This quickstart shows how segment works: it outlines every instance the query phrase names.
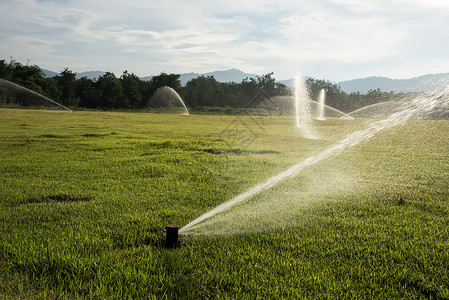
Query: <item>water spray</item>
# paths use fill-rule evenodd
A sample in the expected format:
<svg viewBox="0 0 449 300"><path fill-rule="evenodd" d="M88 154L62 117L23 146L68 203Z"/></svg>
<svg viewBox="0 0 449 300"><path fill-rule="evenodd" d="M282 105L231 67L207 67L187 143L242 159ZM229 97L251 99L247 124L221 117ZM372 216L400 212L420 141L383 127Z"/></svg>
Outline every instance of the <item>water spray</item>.
<svg viewBox="0 0 449 300"><path fill-rule="evenodd" d="M318 120L325 120L324 114L325 104L326 96L325 89L321 89L319 95L318 99L319 109Z"/></svg>
<svg viewBox="0 0 449 300"><path fill-rule="evenodd" d="M310 110L311 112L310 104L311 102L307 85L303 77L299 73L295 78L294 99L295 103L296 121L296 127L300 128L306 138L312 138L315 136L312 132L312 120Z"/></svg>
<svg viewBox="0 0 449 300"><path fill-rule="evenodd" d="M216 214L223 212L240 203L278 184L286 179L296 176L300 171L325 159L336 156L345 150L353 147L360 143L368 140L380 131L394 127L404 123L414 117L420 117L433 110L441 102L448 103L446 96L447 91L429 96L423 96L401 101L401 110L391 114L388 118L376 121L363 130L357 131L350 134L345 138L326 149L320 153L309 157L303 161L272 177L266 181L250 189L227 202L223 203L210 211L202 215L179 230L179 234L190 234L194 233L193 228L197 225L204 222Z"/></svg>
<svg viewBox="0 0 449 300"><path fill-rule="evenodd" d="M23 90L28 92L45 100L50 102L55 105L61 107L61 108L73 113L73 111L72 110L53 100L34 91L7 80L0 79L0 84L3 85L9 86L14 88L17 89Z"/></svg>
<svg viewBox="0 0 449 300"><path fill-rule="evenodd" d="M181 106L184 112L181 114L185 115L189 115L189 112L184 102L177 92L172 88L167 86L163 86L163 87L158 88L151 98L150 99L148 104L149 106L154 105L160 105L162 101L167 107L170 106L170 102L171 100L175 101L176 104Z"/></svg>

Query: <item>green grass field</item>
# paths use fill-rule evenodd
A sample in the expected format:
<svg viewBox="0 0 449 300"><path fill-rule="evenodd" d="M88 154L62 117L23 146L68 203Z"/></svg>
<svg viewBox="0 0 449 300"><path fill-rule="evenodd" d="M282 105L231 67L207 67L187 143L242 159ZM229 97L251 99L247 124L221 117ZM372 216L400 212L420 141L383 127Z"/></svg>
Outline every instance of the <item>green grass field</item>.
<svg viewBox="0 0 449 300"><path fill-rule="evenodd" d="M185 225L202 214L257 184L335 143L354 130L364 128L368 121L332 119L315 122L318 139L303 139L294 126L294 120L286 117L267 117L153 114L116 112L76 112L0 109L0 299L177 299L291 299L306 298L449 299L449 120L412 120L401 126L381 132L368 141L320 163L224 214L221 233L204 236L180 236L180 248L169 250L163 248L165 224Z"/></svg>

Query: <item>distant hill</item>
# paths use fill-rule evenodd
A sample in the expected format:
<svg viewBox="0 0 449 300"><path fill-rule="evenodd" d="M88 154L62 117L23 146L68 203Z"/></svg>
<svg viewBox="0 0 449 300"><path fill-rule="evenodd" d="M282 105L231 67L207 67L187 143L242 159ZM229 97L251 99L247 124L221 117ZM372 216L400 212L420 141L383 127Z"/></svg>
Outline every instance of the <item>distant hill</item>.
<svg viewBox="0 0 449 300"><path fill-rule="evenodd" d="M101 76L105 74L106 74L106 72L100 71L87 71L85 72L77 73L76 78L77 76L77 79L84 77L88 78L89 79L97 79Z"/></svg>
<svg viewBox="0 0 449 300"><path fill-rule="evenodd" d="M409 79L393 79L386 77L371 77L355 79L337 83L345 93L359 92L364 94L371 90L379 89L385 92L395 91L396 92L430 92L443 89L449 86L449 73L442 73L438 74L429 74ZM190 80L202 76L214 76L217 81L222 82L235 82L239 83L246 78L255 78L258 74L245 73L237 69L229 69L229 70L209 72L207 73L186 73L180 74L180 81L183 86ZM77 73L77 78L86 77L90 79L96 79L105 74L103 71L89 71L85 72ZM278 81L289 87L293 87L294 83L294 79ZM47 77L52 77L59 74L59 73L43 69L42 70ZM147 76L139 78L142 80L151 80L152 76Z"/></svg>
<svg viewBox="0 0 449 300"><path fill-rule="evenodd" d="M87 77L89 79L97 79L101 76L105 74L107 72L99 71L87 71L85 72L77 73L76 76L77 79L79 79L83 77ZM49 78L53 77L60 74L56 72L44 69L42 69L43 72L46 77Z"/></svg>
<svg viewBox="0 0 449 300"><path fill-rule="evenodd" d="M59 73L52 71L44 69L41 69L45 76L45 77L50 78L55 77L53 76L59 75Z"/></svg>
<svg viewBox="0 0 449 300"><path fill-rule="evenodd" d="M449 87L449 73L441 73L439 74L430 74L408 79L393 79L385 77L371 77L360 79L354 79L337 83L341 88L344 91L348 93L355 92L359 92L363 94L367 92L371 89L379 89L385 92L395 91L396 92L433 92Z"/></svg>
<svg viewBox="0 0 449 300"><path fill-rule="evenodd" d="M190 80L196 78L200 76L214 76L217 81L222 82L240 82L246 78L254 78L258 75L255 74L245 73L237 69L228 69L230 70L218 71L210 72L201 74L199 73L184 73L180 75L180 80L182 85L184 85ZM96 79L106 73L102 71L87 71L85 72L77 73L76 78L86 77L89 79ZM46 77L53 77L60 74L51 70L42 69ZM140 78L141 80L148 81L154 76L145 76Z"/></svg>
<svg viewBox="0 0 449 300"><path fill-rule="evenodd" d="M253 74L245 73L237 69L229 69L231 70L222 71L218 71L207 73L206 72L205 76L214 76L217 81L222 82L241 82L243 79L248 78L257 78L255 77L259 75Z"/></svg>
<svg viewBox="0 0 449 300"><path fill-rule="evenodd" d="M289 79L285 80L280 80L279 83L283 84L290 88L294 87L294 85L295 79Z"/></svg>
<svg viewBox="0 0 449 300"><path fill-rule="evenodd" d="M200 76L212 76L219 82L235 82L240 83L243 79L248 78L256 78L256 74L245 73L237 69L230 69L223 71L217 71L200 74L201 73L185 73L181 74L180 79L182 85L185 85L189 81Z"/></svg>
<svg viewBox="0 0 449 300"><path fill-rule="evenodd" d="M181 74L180 77L181 85L185 85L188 81L194 78L201 76L201 74L197 73L183 73L185 74ZM139 78L144 81L149 81L151 80L153 76L147 76Z"/></svg>

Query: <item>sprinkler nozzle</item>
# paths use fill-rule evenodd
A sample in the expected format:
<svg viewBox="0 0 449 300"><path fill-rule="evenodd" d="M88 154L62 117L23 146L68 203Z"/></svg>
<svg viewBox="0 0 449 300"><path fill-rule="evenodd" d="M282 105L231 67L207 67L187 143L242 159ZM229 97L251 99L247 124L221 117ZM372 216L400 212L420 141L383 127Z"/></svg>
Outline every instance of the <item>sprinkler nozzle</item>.
<svg viewBox="0 0 449 300"><path fill-rule="evenodd" d="M166 228L166 235L165 248L169 249L176 248L178 245L178 234L179 226L177 225L167 225Z"/></svg>

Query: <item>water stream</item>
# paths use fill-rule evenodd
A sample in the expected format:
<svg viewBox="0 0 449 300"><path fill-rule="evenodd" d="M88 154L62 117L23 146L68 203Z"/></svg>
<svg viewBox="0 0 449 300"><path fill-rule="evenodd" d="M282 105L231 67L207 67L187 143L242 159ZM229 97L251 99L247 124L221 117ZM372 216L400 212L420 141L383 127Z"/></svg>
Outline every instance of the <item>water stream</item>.
<svg viewBox="0 0 449 300"><path fill-rule="evenodd" d="M194 234L195 225L206 222L215 215L228 210L232 207L254 196L255 195L276 185L288 178L293 177L306 168L328 158L337 156L345 150L353 147L360 143L368 140L380 131L394 127L404 123L411 118L419 117L434 109L437 105L449 102L446 94L444 92L428 96L421 96L411 99L404 99L401 103L401 110L392 114L387 118L375 121L369 125L366 129L353 132L343 139L329 147L320 153L309 157L303 161L274 176L228 201L207 212L180 229L179 234Z"/></svg>

